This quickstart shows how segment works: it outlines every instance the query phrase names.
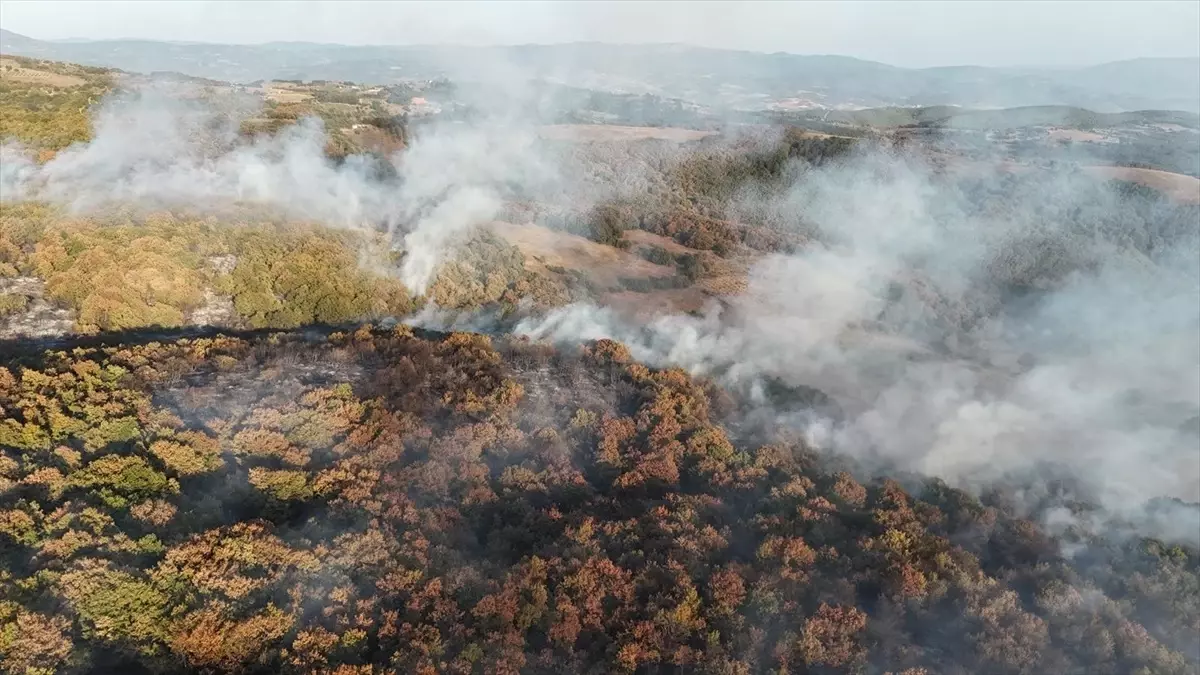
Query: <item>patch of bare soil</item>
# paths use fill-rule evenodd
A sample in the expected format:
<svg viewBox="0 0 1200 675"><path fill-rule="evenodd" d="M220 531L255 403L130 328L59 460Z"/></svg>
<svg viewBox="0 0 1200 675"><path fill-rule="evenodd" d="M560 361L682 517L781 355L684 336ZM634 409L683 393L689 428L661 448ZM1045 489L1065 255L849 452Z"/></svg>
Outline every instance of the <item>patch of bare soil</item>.
<svg viewBox="0 0 1200 675"><path fill-rule="evenodd" d="M192 312L188 318L187 325L204 326L227 326L232 325L235 317L235 309L231 297L217 295L210 289L204 289L203 304Z"/></svg>
<svg viewBox="0 0 1200 675"><path fill-rule="evenodd" d="M1134 182L1161 191L1169 197L1187 203L1200 203L1200 179L1187 175L1151 169L1108 166L1094 166L1084 168L1087 172L1100 177Z"/></svg>
<svg viewBox="0 0 1200 675"><path fill-rule="evenodd" d="M642 230L627 230L624 235L626 239L634 246L658 247L672 254L683 254L696 253L696 250L680 244L671 238Z"/></svg>
<svg viewBox="0 0 1200 675"><path fill-rule="evenodd" d="M698 140L715 134L718 132L683 128L606 125L565 124L561 125L547 125L540 128L540 137L551 140L561 140L583 142L602 142L652 140L662 140L680 143Z"/></svg>
<svg viewBox="0 0 1200 675"><path fill-rule="evenodd" d="M600 305L609 307L626 316L640 320L646 320L658 315L688 313L702 311L714 298L713 294L708 293L698 285L683 288L658 290L646 292L626 291L611 292L603 294L597 299Z"/></svg>
<svg viewBox="0 0 1200 675"><path fill-rule="evenodd" d="M1076 142L1108 142L1112 140L1110 137L1103 134L1077 129L1064 129L1051 129L1047 135L1049 140L1054 141L1062 140Z"/></svg>

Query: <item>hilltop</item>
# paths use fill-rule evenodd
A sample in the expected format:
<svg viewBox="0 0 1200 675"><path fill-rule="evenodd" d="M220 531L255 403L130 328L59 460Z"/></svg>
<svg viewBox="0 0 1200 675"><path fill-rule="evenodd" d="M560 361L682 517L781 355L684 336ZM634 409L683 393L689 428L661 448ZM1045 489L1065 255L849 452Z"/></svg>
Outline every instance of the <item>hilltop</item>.
<svg viewBox="0 0 1200 675"><path fill-rule="evenodd" d="M825 121L887 127L900 127L909 126L985 130L1004 130L1032 126L1056 126L1085 129L1089 128L1141 124L1172 124L1194 129L1200 127L1200 114L1166 110L1140 110L1116 113L1100 113L1082 108L1067 106L1032 106L997 109L975 109L951 106L877 108L852 111L832 111L812 114Z"/></svg>

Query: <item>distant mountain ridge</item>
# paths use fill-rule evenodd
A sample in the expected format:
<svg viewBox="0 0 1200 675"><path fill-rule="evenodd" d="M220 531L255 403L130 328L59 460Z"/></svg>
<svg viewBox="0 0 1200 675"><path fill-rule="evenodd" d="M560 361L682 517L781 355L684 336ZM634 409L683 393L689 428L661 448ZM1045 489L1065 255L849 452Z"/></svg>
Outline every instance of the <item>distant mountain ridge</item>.
<svg viewBox="0 0 1200 675"><path fill-rule="evenodd" d="M520 77L549 80L582 87L627 93L652 93L714 106L748 109L764 107L764 101L798 100L800 105L827 108L952 105L973 108L1066 105L1107 113L1152 109L1200 112L1200 58L1144 58L1072 69L953 66L911 69L845 56L746 52L680 45L617 45L591 42L553 45L524 45L493 47L422 46L358 46L293 42L241 45L165 42L146 40L45 41L0 29L0 52L143 72L170 70L194 76L238 82L272 79L323 79L386 83L408 78L449 77L462 80Z"/></svg>
<svg viewBox="0 0 1200 675"><path fill-rule="evenodd" d="M1157 110L1145 110L1114 113L1100 113L1087 109L1065 106L1034 106L984 110L945 106L929 107L879 108L850 111L831 111L820 116L823 121L881 127L923 127L957 129L995 130L1014 129L1033 126L1057 126L1080 129L1138 124L1167 124L1200 130L1200 114L1181 111Z"/></svg>

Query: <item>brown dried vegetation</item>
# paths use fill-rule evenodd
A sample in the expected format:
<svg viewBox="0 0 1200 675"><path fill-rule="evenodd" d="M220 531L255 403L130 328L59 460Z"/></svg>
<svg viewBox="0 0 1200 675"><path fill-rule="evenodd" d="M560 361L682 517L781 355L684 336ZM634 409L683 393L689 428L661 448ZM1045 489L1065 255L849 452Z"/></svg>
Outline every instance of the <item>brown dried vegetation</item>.
<svg viewBox="0 0 1200 675"><path fill-rule="evenodd" d="M1196 551L1149 541L1113 547L1108 563L1079 566L1056 556L1050 537L1012 514L933 481L915 493L892 481L859 482L846 472L826 474L805 447L786 443L757 447L730 437L714 409L714 389L677 370L653 371L634 362L621 344L601 340L574 354L466 333L427 337L404 329L331 334L323 342L288 333L81 349L10 362L0 372L0 473L7 482L0 504L5 566L0 573L0 665L9 673L122 671L179 672L432 673L665 672L788 673L1190 673L1197 667L1189 636L1198 620ZM1011 562L1033 550L1046 550L1029 564Z"/></svg>

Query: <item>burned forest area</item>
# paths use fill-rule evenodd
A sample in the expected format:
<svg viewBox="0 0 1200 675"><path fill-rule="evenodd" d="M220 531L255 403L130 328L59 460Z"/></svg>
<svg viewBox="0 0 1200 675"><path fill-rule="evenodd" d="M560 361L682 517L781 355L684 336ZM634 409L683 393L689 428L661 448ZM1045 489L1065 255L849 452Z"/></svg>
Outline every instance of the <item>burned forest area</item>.
<svg viewBox="0 0 1200 675"><path fill-rule="evenodd" d="M977 499L938 480L861 481L815 454L798 438L739 427L737 403L713 383L636 364L620 344L601 339L575 352L462 332L437 333L401 327L328 332L275 332L52 350L16 359L0 376L4 462L5 609L14 626L4 633L6 667L141 672L416 672L861 671L885 662L896 673L1036 672L1047 665L1101 672L1185 672L1194 611L1182 594L1194 584L1194 551L1151 541L1085 542L1103 549L1069 560L1039 525L1014 513L1003 488Z"/></svg>

